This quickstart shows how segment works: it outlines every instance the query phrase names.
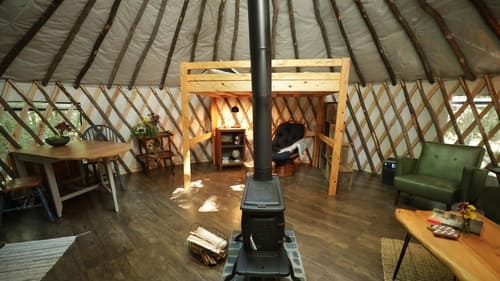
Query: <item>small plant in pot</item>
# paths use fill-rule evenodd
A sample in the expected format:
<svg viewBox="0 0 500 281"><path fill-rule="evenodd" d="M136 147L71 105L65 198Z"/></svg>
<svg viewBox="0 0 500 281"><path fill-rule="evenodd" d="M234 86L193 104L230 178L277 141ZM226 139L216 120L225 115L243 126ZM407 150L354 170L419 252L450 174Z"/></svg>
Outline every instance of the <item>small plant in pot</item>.
<svg viewBox="0 0 500 281"><path fill-rule="evenodd" d="M54 126L58 133L54 135L45 139L45 142L50 145L55 146L59 146L66 145L69 141L70 140L69 136L64 135L65 132L69 132L73 130L72 129L71 127L67 122L63 121Z"/></svg>

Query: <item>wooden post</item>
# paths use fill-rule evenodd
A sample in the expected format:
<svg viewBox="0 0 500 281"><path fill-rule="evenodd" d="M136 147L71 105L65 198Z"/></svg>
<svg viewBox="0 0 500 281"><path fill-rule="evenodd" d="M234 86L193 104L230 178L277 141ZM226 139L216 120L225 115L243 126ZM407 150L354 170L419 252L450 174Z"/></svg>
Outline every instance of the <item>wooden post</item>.
<svg viewBox="0 0 500 281"><path fill-rule="evenodd" d="M349 75L350 63L350 58L342 58L342 67L340 83L339 88L339 93L336 118L334 144L332 148L332 153L330 177L329 183L328 194L330 196L336 195L338 179L338 175L340 163L340 158L341 146L343 141L344 121L344 115L346 107L347 99L347 92Z"/></svg>
<svg viewBox="0 0 500 281"><path fill-rule="evenodd" d="M324 120L324 97L322 96L317 99L319 99L318 106L317 105L318 110L316 118L316 124L314 132L315 132L314 142L313 155L313 159L312 163L314 167L318 167L319 165L319 161L320 155L319 153L321 141L319 137L322 132L321 130Z"/></svg>
<svg viewBox="0 0 500 281"><path fill-rule="evenodd" d="M190 143L191 145L189 134L189 100L190 94L187 90L187 85L186 76L188 71L186 65L183 61L180 66L180 80L181 98L182 134L182 144L183 166L183 178L184 188L188 191L190 190L191 178L190 153Z"/></svg>
<svg viewBox="0 0 500 281"><path fill-rule="evenodd" d="M213 97L211 97L210 101L210 111L211 121L212 145L212 160L214 166L216 164L216 160L214 156L215 154L215 131L218 126L219 118L219 116L217 110L217 99Z"/></svg>

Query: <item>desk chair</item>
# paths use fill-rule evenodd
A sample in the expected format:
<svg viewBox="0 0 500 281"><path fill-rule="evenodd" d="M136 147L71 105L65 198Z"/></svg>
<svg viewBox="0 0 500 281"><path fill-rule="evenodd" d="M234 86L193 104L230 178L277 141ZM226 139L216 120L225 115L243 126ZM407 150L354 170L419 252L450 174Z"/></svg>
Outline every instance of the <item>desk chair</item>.
<svg viewBox="0 0 500 281"><path fill-rule="evenodd" d="M35 176L17 177L7 163L0 159L0 224L1 226L3 212L4 213L12 211L28 209L40 206L40 204L45 208L48 217L51 222L54 222L54 217L42 192L42 186L43 178L39 176ZM40 203L35 202L37 198L39 199ZM17 202L22 202L20 203L15 204Z"/></svg>
<svg viewBox="0 0 500 281"><path fill-rule="evenodd" d="M81 137L85 140L105 141L112 142L121 142L118 137L111 128L105 125L95 125L86 129L83 133ZM105 174L105 167L102 167L102 169L99 169L100 164L99 161L89 161L86 165L85 174L86 172L86 179L90 171L89 167L92 167L92 172L95 177L100 177L101 182L105 185L106 179L103 178ZM122 190L125 190L125 186L123 178L120 173L118 162L118 157L112 160L112 161L117 179Z"/></svg>

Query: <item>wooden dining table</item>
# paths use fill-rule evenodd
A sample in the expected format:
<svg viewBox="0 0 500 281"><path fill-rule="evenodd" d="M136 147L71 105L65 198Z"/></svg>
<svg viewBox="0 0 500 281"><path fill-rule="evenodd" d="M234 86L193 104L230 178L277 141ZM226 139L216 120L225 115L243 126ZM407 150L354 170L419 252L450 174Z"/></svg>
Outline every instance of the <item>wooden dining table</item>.
<svg viewBox="0 0 500 281"><path fill-rule="evenodd" d="M98 160L102 159L105 165L113 200L114 208L117 213L119 209L116 192L116 187L114 179L111 159L127 151L131 148L130 144L101 141L72 140L67 145L61 146L40 145L27 148L15 149L8 150L12 155L20 176L27 176L26 162L41 164L43 168L53 200L57 216L62 218L63 201L96 189L99 185L86 186L67 194L61 195L53 166L55 162L72 160L76 161L91 160Z"/></svg>

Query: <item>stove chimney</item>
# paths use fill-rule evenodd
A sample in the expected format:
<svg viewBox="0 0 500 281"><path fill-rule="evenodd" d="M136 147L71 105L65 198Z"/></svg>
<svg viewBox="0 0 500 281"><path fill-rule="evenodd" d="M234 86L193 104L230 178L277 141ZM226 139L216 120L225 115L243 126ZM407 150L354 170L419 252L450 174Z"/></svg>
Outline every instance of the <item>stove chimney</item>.
<svg viewBox="0 0 500 281"><path fill-rule="evenodd" d="M253 96L252 103L253 108L254 136L254 179L258 181L268 181L272 180L272 145L271 108L272 102L271 89L271 62L270 37L269 0L248 0L248 9L250 40L251 67Z"/></svg>

